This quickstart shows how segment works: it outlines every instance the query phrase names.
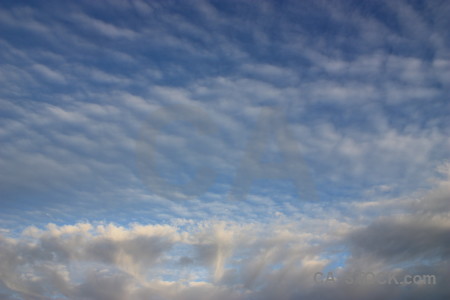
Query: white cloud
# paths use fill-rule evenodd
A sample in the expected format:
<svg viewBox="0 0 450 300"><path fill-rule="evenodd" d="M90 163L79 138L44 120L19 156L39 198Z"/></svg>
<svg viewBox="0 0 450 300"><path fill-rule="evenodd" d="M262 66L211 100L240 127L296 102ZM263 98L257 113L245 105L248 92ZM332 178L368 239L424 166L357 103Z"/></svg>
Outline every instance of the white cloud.
<svg viewBox="0 0 450 300"><path fill-rule="evenodd" d="M397 269L405 263L410 263L404 272L433 272L441 281L449 272L439 267L448 264L449 196L448 164L442 164L438 171L442 174L434 180L435 187L421 196L405 195L404 199L381 199L368 210L366 206L344 203L336 209L311 203L302 207L303 212L290 215L275 212L270 219L250 221L175 219L168 224L145 225L136 223L125 226L110 224L80 223L73 225L49 225L43 229L31 226L19 234L2 229L0 241L0 281L4 292L25 297L48 297L59 295L72 299L176 299L188 299L198 297L205 299L289 299L293 297L312 299L318 292L326 299L354 299L358 294L358 287L316 285L313 280L314 273L325 270L342 255L348 257L336 271L340 275L357 270L376 272ZM412 290L402 290L398 287L371 286L359 291L367 296L384 294L396 299L418 292L414 286ZM438 284L431 293L444 296L450 292L447 286ZM363 215L359 218L350 218L345 212L345 206ZM372 215L379 208L393 212L382 217Z"/></svg>
<svg viewBox="0 0 450 300"><path fill-rule="evenodd" d="M93 29L98 32L107 36L115 38L125 37L126 38L131 39L135 38L138 34L130 29L118 27L118 26L91 17L83 14L78 14L71 17L81 24L80 25L88 29Z"/></svg>
<svg viewBox="0 0 450 300"><path fill-rule="evenodd" d="M40 73L40 75L42 75L48 79L52 81L60 83L64 83L65 81L65 79L63 75L58 72L51 69L44 65L38 64L37 64L33 66L33 70L34 69Z"/></svg>
<svg viewBox="0 0 450 300"><path fill-rule="evenodd" d="M7 33L0 42L4 50L0 55L1 109L0 190L2 196L0 256L0 298L12 298L12 294L31 299L65 295L71 299L305 299L402 298L398 289L361 289L316 287L311 280L315 272L350 257L343 271L353 267L388 268L393 256L406 263L424 253L439 264L426 266L442 276L448 273L448 179L432 179L435 167L449 154L447 93L449 70L446 4L429 3L422 13L406 2L386 5L382 2L354 5L321 1L313 4L286 2L280 6L266 0L258 4L231 1L227 10L207 1L183 4L147 2L108 1L35 8L20 6L0 10L0 22ZM234 204L225 200L263 106L273 105L287 108L286 126L292 130L324 199L316 204L296 201L287 188L265 183L257 192ZM157 141L153 148L160 173L187 181L202 165L214 169L217 181L203 194L184 202L164 198L146 185L137 172L135 147L140 142L139 129L146 123L149 127L170 106L185 105L190 109L174 111L166 127L153 124ZM170 127L189 113L202 120L199 110L212 121L207 131L192 132L189 126ZM80 220L112 220L122 224L137 221L134 225L98 225L92 221L73 225L30 226L18 236L18 228L50 221L68 225ZM448 287L438 286L434 292L436 297L448 294ZM375 5L392 20L368 12ZM410 194L411 190L432 186L428 194ZM169 224L166 220L175 217L186 218Z"/></svg>

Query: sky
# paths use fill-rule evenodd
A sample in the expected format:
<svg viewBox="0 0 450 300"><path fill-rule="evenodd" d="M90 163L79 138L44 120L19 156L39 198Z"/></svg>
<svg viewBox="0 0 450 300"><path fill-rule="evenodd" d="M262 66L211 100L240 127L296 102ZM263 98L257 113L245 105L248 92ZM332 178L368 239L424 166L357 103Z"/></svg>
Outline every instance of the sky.
<svg viewBox="0 0 450 300"><path fill-rule="evenodd" d="M182 1L118 0L96 1L4 1L0 3L0 299L125 299L184 300L367 299L450 299L450 107L448 97L450 89L450 3L446 1L314 1L192 0ZM435 275L436 284L349 283L345 280L369 273L380 275Z"/></svg>

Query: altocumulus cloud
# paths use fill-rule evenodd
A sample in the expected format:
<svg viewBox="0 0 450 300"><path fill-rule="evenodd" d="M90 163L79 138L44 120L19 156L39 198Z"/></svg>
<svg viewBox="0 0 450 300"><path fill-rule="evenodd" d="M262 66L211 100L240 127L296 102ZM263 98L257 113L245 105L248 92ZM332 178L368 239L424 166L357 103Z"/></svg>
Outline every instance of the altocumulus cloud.
<svg viewBox="0 0 450 300"><path fill-rule="evenodd" d="M0 299L226 299L258 300L291 299L449 299L449 164L449 136L450 4L444 1L170 1L50 1L42 2L1 1L0 10ZM312 178L309 188L318 192L317 201L306 201L288 184L256 178L242 199L228 202L228 195L239 178L240 163L251 156L249 142L259 123L262 108L275 107L286 112L282 121ZM313 274L330 270L343 274L387 271L437 275L436 286L360 286L315 284ZM212 169L210 188L200 195L187 195L175 183L187 183L202 166ZM192 130L192 119L205 120L208 131ZM140 159L136 152L144 144L153 156ZM276 146L268 142L267 157L276 161ZM153 185L143 181L142 168L152 176ZM159 116L161 112L169 113L170 119Z"/></svg>

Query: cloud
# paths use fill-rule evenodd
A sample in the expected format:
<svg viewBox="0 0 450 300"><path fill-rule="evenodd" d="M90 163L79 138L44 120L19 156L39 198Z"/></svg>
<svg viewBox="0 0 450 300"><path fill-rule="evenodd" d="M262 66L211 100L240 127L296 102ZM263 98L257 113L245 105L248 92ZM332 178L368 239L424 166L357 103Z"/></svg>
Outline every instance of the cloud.
<svg viewBox="0 0 450 300"><path fill-rule="evenodd" d="M43 65L39 64L35 65L34 64L33 68L42 75L48 79L57 82L64 83L65 81L63 75L59 74L60 73L54 71Z"/></svg>
<svg viewBox="0 0 450 300"><path fill-rule="evenodd" d="M3 230L0 245L0 277L3 291L8 295L16 294L22 297L50 297L59 295L71 299L149 299L188 299L198 297L205 299L290 299L295 296L313 300L320 295L325 299L356 299L362 296L374 298L384 296L394 299L429 294L444 298L450 292L443 281L448 275L448 255L447 238L449 234L448 209L449 189L448 164L442 164L434 181L434 188L419 197L412 195L393 203L389 198L377 201L378 205L388 204L392 214L373 217L363 206L354 206L350 203L342 203L342 207L349 205L365 217L359 220L349 218L345 212L332 211L329 207L325 211L317 204L309 204L295 218L278 212L270 219L248 222L210 219L202 221L190 219L174 219L168 224L145 225L136 223L125 226L110 224L79 223L74 225L48 225L43 229L31 226L19 234ZM431 274L437 277L437 285L428 287L412 286L408 289L397 286L355 286L342 283L328 285L314 282L314 273L328 271L342 254L345 260L335 271L337 277L347 276L356 270L371 272L391 271L400 274ZM438 213L430 211L435 204L441 207Z"/></svg>
<svg viewBox="0 0 450 300"><path fill-rule="evenodd" d="M406 214L404 218L389 217L383 222L376 220L368 226L344 223L340 216L335 220L324 219L322 214L312 218L303 216L298 222L279 214L266 223L250 223L210 220L199 222L192 220L173 220L169 225L153 225L131 224L127 226L85 223L58 226L50 223L45 229L29 227L16 237L6 232L2 234L0 245L1 249L0 279L4 290L8 295L16 294L20 297L53 297L57 296L73 299L192 299L198 297L205 299L288 299L299 297L314 299L319 295L324 299L357 299L362 296L372 299L383 296L399 299L427 293L443 298L450 292L443 281L448 273L448 253L445 241L449 229L447 221L436 219L410 223L418 218L413 214ZM359 270L378 272L386 270L398 271L398 266L403 266L403 272L437 275L438 284L430 287L411 286L408 290L398 286L354 286L341 283L328 285L314 282L314 273L324 272L341 253L337 245L348 247L347 259L343 265L335 271L338 277Z"/></svg>
<svg viewBox="0 0 450 300"><path fill-rule="evenodd" d="M32 226L17 234L8 230L2 230L0 244L0 281L4 293L21 297L52 297L57 296L75 299L183 299L198 297L205 299L290 299L296 296L314 300L319 294L324 299L356 299L362 296L374 298L382 296L401 299L427 293L443 299L450 293L444 281L449 274L447 237L449 233L448 210L449 189L448 164L442 164L433 182L435 187L418 197L411 195L394 203L388 198L378 201L377 205L387 204L392 213L372 216L373 211L365 211L365 207L344 203L336 211L310 203L294 217L278 212L268 219L251 221L174 219L167 224L142 225L137 223L124 226L99 223L80 223L73 225L61 225L49 224L43 229ZM399 274L431 274L437 277L437 285L427 287L415 286L405 289L399 286L349 285L340 281L336 284L314 283L314 273L329 271L340 256L345 261L334 271L337 277L350 276L356 270L367 272L395 272ZM347 205L364 216L361 220L349 218L345 211L338 212ZM439 205L439 212L433 211L434 204Z"/></svg>
<svg viewBox="0 0 450 300"><path fill-rule="evenodd" d="M335 268L344 275L356 269L369 271L402 268L407 272L433 272L440 278L448 277L448 242L449 185L447 175L449 114L448 97L449 60L448 17L449 5L443 2L301 2L189 1L185 2L123 1L61 3L57 1L46 4L13 2L0 4L1 40L0 65L0 227L0 298L38 299L301 299L421 298L428 292L436 299L448 297L448 287L441 283L434 287L385 287L317 286L313 281L314 272ZM251 183L248 194L234 202L226 200L244 163L261 120L261 109L274 106L287 112L281 121L294 137L291 142L298 149L320 197L314 202L304 202L287 180L270 180L263 173ZM194 195L185 188L203 167L213 171L204 173L208 187ZM270 139L261 152L271 157L280 145ZM142 170L150 173L157 185L148 184Z"/></svg>
<svg viewBox="0 0 450 300"><path fill-rule="evenodd" d="M10 28L22 27L24 23L17 21L37 22L48 29L39 33L49 41L42 49L29 48L13 39L5 39L7 63L2 71L5 82L5 102L12 103L17 97L28 104L12 109L21 116L13 121L23 124L7 134L25 137L8 143L9 153L17 153L17 158L4 163L12 176L17 185L28 186L31 180L20 180L21 176L27 177L20 155L30 164L33 154L40 169L53 174L67 186L77 186L71 178L103 178L106 184L121 173L124 188L130 181L137 182L133 161L133 150L140 126L156 112L170 103L188 103L205 110L219 127L218 133L192 148L177 147L186 162L203 162L218 169L218 173L231 183L261 107L274 104L289 107L289 124L300 127L298 141L314 174L332 174L341 182L357 182L361 174L367 174L366 183L387 184L408 164L408 182L420 182L442 157L447 133L436 127L434 133L418 126L412 135L403 131L405 121L413 120L419 124L427 120L442 127L446 108L438 105L446 93L434 80L445 86L445 56L437 55L430 61L421 56L395 52L391 53L381 46L375 52L357 48L371 26L364 14L364 7L357 6L349 16L349 5L320 3L309 10L329 14L339 28L347 26L359 28L361 35L345 35L345 30L330 34L337 40L357 41L347 45L358 50L352 56L338 55L343 48L339 47L332 51L306 30L311 26L304 20L292 19L290 11L301 13L304 6L291 3L279 7L267 2L249 15L229 14L215 4L207 2L192 6L193 13L198 14L199 20L194 22L189 15L180 14L174 7L143 3L147 13L156 18L146 17L141 25L128 22L126 18L108 19L118 6L130 12L134 5L111 4L111 10L104 10L95 18L90 10L100 9L101 5L72 7L70 17L77 22L62 22L56 14L60 6L53 9L24 6L3 10ZM278 59L267 62L264 52L272 37L269 29L261 25L270 18L271 24L285 28L274 52L287 60ZM106 48L98 44L94 36L84 34L86 25L93 28L103 37L128 39L127 44L111 43ZM371 14L368 18L376 27L373 32L399 36L403 34L384 24L388 21ZM25 153L23 144L40 145L46 140L48 145L41 152ZM69 176L61 173L66 166L74 167L80 161L85 171ZM295 56L288 51L298 40L303 41ZM432 34L436 29L421 21L422 31ZM170 161L176 161L165 147L159 153ZM318 175L319 185L329 186L328 178ZM35 184L49 175L36 172ZM291 16L279 22L272 17L277 14ZM404 11L417 20L417 13L406 4L410 8ZM246 36L251 36L257 49L248 46ZM404 111L408 117L391 113L390 109ZM401 8L380 5L386 10L396 12ZM188 141L187 132L177 132L178 137ZM105 112L100 118L96 105L102 106ZM192 63L187 64L180 61L181 53ZM169 140L169 134L162 132L159 138ZM375 134L370 130L377 125L380 132ZM232 9L247 5L235 3ZM402 23L407 24L409 19L401 17ZM115 166L105 167L106 160ZM32 104L25 99L39 100ZM72 127L77 133L66 132ZM206 151L194 155L200 148ZM422 108L423 103L428 103L426 110Z"/></svg>
<svg viewBox="0 0 450 300"><path fill-rule="evenodd" d="M434 220L423 220L416 218L408 218L405 220L401 218L395 218L381 219L362 230L354 233L352 238L355 248L355 252L368 256L373 255L391 261L398 263L405 261L436 259L440 257L446 257L450 254L448 250L450 226L445 220L435 217Z"/></svg>
<svg viewBox="0 0 450 300"><path fill-rule="evenodd" d="M80 23L83 26L87 28L93 29L98 32L109 37L116 38L124 37L130 39L137 37L137 33L129 29L121 28L98 19L93 18L83 14L79 14L74 16L73 15L73 19Z"/></svg>

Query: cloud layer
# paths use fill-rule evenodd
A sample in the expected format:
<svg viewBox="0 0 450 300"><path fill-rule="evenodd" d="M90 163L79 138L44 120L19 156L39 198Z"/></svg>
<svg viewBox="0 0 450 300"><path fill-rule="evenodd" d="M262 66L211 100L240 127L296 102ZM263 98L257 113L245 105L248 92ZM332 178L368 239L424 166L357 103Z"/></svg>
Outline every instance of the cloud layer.
<svg viewBox="0 0 450 300"><path fill-rule="evenodd" d="M384 299L448 299L449 255L449 116L450 40L448 36L450 5L444 1L231 1L89 1L1 2L0 10L0 299ZM356 271L437 275L437 286L358 286L314 283L314 273L333 271L343 276Z"/></svg>
<svg viewBox="0 0 450 300"><path fill-rule="evenodd" d="M173 299L292 299L300 297L330 299L349 299L387 297L394 299L420 299L425 296L443 300L450 295L448 287L450 231L449 215L450 183L448 178L436 179L434 188L412 201L410 196L403 200L397 198L394 205L389 200L376 202L390 207L397 212L376 218L368 216L359 222L328 210L324 214L335 217L331 219L318 216L298 215L296 220L278 213L267 222L235 222L211 219L200 222L187 219L175 219L167 225L150 225L132 224L128 226L84 223L59 226L50 223L45 229L29 227L16 237L4 231L0 244L1 261L0 268L2 290L7 295L17 295L28 299ZM352 285L339 281L332 283L316 283L313 276L318 272L326 274L331 270L337 278L358 272L395 272L399 274L432 275L436 276L436 285L413 285L408 287L396 285ZM430 218L429 207L442 204L442 200L447 204ZM365 205L347 204L364 215ZM348 249L346 258L340 254L343 248ZM334 262L340 259L344 261L337 267ZM419 207L412 212L408 209L415 206Z"/></svg>

